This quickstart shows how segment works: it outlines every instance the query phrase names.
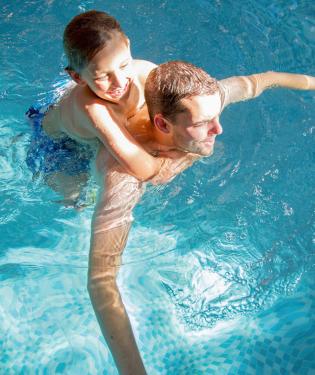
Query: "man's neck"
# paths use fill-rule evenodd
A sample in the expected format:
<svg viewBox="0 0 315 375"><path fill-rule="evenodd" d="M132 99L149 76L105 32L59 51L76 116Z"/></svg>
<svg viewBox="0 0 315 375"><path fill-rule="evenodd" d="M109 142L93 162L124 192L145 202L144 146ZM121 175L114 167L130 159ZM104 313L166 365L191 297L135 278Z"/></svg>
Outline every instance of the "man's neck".
<svg viewBox="0 0 315 375"><path fill-rule="evenodd" d="M155 142L156 142L162 146L163 150L172 149L175 147L172 138L160 131L155 128L157 127L153 127L153 138Z"/></svg>

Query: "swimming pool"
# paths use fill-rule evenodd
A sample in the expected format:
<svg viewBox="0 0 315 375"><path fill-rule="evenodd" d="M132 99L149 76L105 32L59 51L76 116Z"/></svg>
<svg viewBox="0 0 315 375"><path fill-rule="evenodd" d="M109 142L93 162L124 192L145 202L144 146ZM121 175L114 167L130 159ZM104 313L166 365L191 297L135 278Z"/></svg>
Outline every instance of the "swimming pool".
<svg viewBox="0 0 315 375"><path fill-rule="evenodd" d="M315 116L314 93L279 90L267 92L257 100L229 107L222 116L224 134L218 138L214 156L203 160L164 187L150 188L135 212L135 220L120 273L119 284L149 374L310 374L315 371L314 226L314 166L313 137ZM0 88L1 234L0 334L1 372L11 374L79 374L116 374L115 367L99 330L86 289L86 275L92 207L76 212L56 204L58 196L41 183L41 179L33 179L25 164L25 159L30 132L23 114L29 105L53 94L64 80L61 36L64 26L75 13L93 8L105 10L117 17L132 41L134 55L157 63L172 59L184 59L204 68L217 78L269 70L302 72L314 75L315 7L311 1L244 1L240 8L231 1L147 1L121 2L48 0L44 2L28 1L1 5L1 58L3 69Z"/></svg>

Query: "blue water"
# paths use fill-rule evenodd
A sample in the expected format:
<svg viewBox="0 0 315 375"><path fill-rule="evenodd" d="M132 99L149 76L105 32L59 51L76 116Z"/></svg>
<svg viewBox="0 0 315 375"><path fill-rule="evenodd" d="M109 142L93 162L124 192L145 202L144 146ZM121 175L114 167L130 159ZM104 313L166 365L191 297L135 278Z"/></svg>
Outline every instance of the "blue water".
<svg viewBox="0 0 315 375"><path fill-rule="evenodd" d="M149 374L313 374L315 370L314 350L315 346L314 157L315 93L271 89L258 99L229 107L222 116L224 134L218 138L214 155L199 162L165 187L150 188L135 211L135 221L125 253L119 279L120 288ZM115 366L99 330L86 289L86 279L92 206L79 212L54 203L60 198L39 179L34 179L24 163L31 132L23 114L30 105L53 95L65 78L63 71L65 64L61 43L63 29L73 15L88 9L103 9L117 17L131 40L133 55L159 63L172 59L183 59L200 66L217 78L269 70L298 72L315 75L315 6L313 0L244 1L239 5L231 0L149 1L16 1L10 3L0 0L1 19L0 134L0 234L0 374L116 374ZM93 194L93 180L89 190Z"/></svg>

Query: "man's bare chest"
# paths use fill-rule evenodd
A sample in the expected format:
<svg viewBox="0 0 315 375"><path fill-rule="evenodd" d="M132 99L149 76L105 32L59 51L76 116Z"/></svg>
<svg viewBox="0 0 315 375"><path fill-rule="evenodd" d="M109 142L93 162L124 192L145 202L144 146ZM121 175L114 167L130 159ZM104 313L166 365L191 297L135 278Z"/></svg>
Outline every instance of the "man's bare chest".
<svg viewBox="0 0 315 375"><path fill-rule="evenodd" d="M152 138L152 127L149 116L146 104L144 104L135 114L133 114L126 119L125 125L130 134L136 139L140 142L146 142Z"/></svg>

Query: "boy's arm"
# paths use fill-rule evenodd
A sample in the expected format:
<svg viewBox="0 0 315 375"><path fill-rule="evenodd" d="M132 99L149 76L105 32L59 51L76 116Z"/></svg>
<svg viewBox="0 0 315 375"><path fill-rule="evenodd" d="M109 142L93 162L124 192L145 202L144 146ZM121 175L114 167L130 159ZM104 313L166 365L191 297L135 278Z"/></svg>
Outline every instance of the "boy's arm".
<svg viewBox="0 0 315 375"><path fill-rule="evenodd" d="M170 181L179 174L189 167L196 161L202 157L199 155L190 153L186 153L179 151L174 151L174 154L172 158L165 158L164 162L163 162L159 172L154 177L149 180L153 185L164 184ZM177 154L177 156L174 155Z"/></svg>
<svg viewBox="0 0 315 375"><path fill-rule="evenodd" d="M127 130L124 123L120 123L116 119L111 116L104 104L103 100L97 100L93 97L82 102L84 122L95 134L98 139L106 146L109 151L122 167L126 171L141 181L146 181L158 174L162 165L166 158L164 157L154 157L147 152L134 138ZM139 80L140 86L144 87L147 76L156 65L148 61L142 60L133 60L133 67Z"/></svg>
<svg viewBox="0 0 315 375"><path fill-rule="evenodd" d="M111 154L126 171L141 181L145 181L153 177L158 173L165 158L156 158L149 154L130 134L124 126L124 124L121 125L114 121L108 112L107 108L101 103L95 103L85 108L87 119L85 120L90 121L89 128L93 130L96 136L106 147Z"/></svg>
<svg viewBox="0 0 315 375"><path fill-rule="evenodd" d="M232 77L219 81L222 103L222 111L229 104L257 97L258 96L267 89L274 87L279 87L302 90L315 90L315 77L301 74L297 74L274 72L268 72L246 76L240 76Z"/></svg>
<svg viewBox="0 0 315 375"><path fill-rule="evenodd" d="M166 151L155 154L163 156L153 156L131 136L124 126L118 126L109 115L107 110L102 103L98 104L93 103L93 107L88 109L90 118L91 126L94 130L96 135L106 147L125 172L129 173L140 181L150 181L155 184L165 183L191 165L195 160L199 158L197 155L176 151Z"/></svg>

